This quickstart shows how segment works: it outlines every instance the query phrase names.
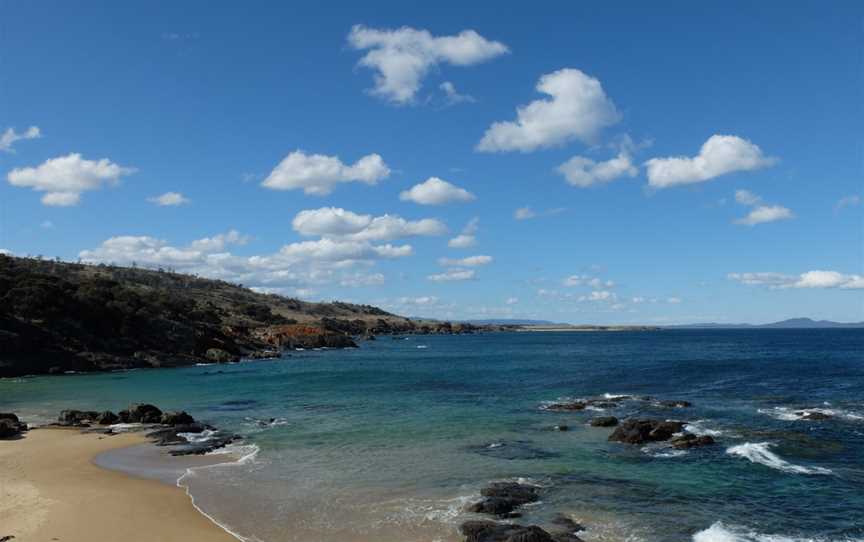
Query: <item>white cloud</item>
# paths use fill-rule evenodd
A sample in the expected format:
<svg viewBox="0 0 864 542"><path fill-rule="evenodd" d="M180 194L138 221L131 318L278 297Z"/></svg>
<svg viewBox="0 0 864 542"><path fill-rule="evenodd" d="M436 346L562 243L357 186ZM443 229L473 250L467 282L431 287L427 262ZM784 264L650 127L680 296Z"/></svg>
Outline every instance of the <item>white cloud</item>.
<svg viewBox="0 0 864 542"><path fill-rule="evenodd" d="M682 303L682 299L678 297L670 297L666 299L667 303L672 304L678 304Z"/></svg>
<svg viewBox="0 0 864 542"><path fill-rule="evenodd" d="M368 227L372 220L371 215L360 215L340 208L330 207L326 207L314 210L303 210L296 215L292 222L293 229L303 235L343 235L357 233Z"/></svg>
<svg viewBox="0 0 864 542"><path fill-rule="evenodd" d="M340 208L326 207L314 210L304 210L297 214L292 222L293 229L303 235L309 236L313 235L357 241L384 241L419 236L430 236L443 235L448 230L443 223L435 219L423 219L416 221L409 221L395 215L384 215L374 218L370 215L361 215Z"/></svg>
<svg viewBox="0 0 864 542"><path fill-rule="evenodd" d="M855 274L844 274L839 272L826 270L812 270L796 276L773 272L739 273L728 273L728 278L747 285L760 286L766 286L773 289L802 288L823 288L828 289L832 288L847 289L864 289L864 276Z"/></svg>
<svg viewBox="0 0 864 542"><path fill-rule="evenodd" d="M594 289L613 288L615 287L615 282L611 280L607 280L605 281L599 278L586 275L572 275L565 278L562 282L563 285L567 287L587 286Z"/></svg>
<svg viewBox="0 0 864 542"><path fill-rule="evenodd" d="M651 159L646 162L649 185L656 188L663 188L679 185L703 182L725 174L740 171L751 171L771 166L778 162L776 158L766 157L758 146L747 140L733 135L712 135L702 146L698 155L694 157L683 156Z"/></svg>
<svg viewBox="0 0 864 542"><path fill-rule="evenodd" d="M534 212L530 207L524 207L522 208L518 208L514 213L514 218L517 220L526 220L537 217L535 210Z"/></svg>
<svg viewBox="0 0 864 542"><path fill-rule="evenodd" d="M287 155L272 171L262 183L264 187L276 190L284 190L303 189L305 194L321 196L330 194L338 183L361 182L373 186L389 176L391 171L379 154L370 154L361 158L352 165L346 165L338 157L319 154L307 154L300 149Z"/></svg>
<svg viewBox="0 0 864 542"><path fill-rule="evenodd" d="M0 249L0 255L14 256L13 255L15 254L13 252L7 249Z"/></svg>
<svg viewBox="0 0 864 542"><path fill-rule="evenodd" d="M761 197L748 190L736 190L735 194L735 198L736 202L743 205L750 206L758 205L761 201Z"/></svg>
<svg viewBox="0 0 864 542"><path fill-rule="evenodd" d="M160 206L178 206L190 203L190 200L180 193L176 192L167 192L159 196L151 197L147 199L150 202Z"/></svg>
<svg viewBox="0 0 864 542"><path fill-rule="evenodd" d="M460 66L469 66L487 61L508 52L508 48L502 43L488 40L472 30L466 30L456 35L435 37L427 31L404 27L394 30L368 28L362 25L354 25L347 39L352 48L368 51L358 63L375 71L374 79L375 85L371 93L397 104L404 104L412 102L420 88L422 80L430 69L440 64L450 64Z"/></svg>
<svg viewBox="0 0 864 542"><path fill-rule="evenodd" d="M577 69L562 69L541 77L536 87L538 92L549 95L551 99L539 99L517 109L517 120L497 122L490 126L477 146L477 150L487 152L516 151L528 152L541 148L559 145L575 139L591 144L602 128L618 123L621 117L612 101L607 97L599 81Z"/></svg>
<svg viewBox="0 0 864 542"><path fill-rule="evenodd" d="M452 202L465 202L477 199L473 194L446 181L437 177L431 177L424 182L416 185L410 189L400 193L400 200L405 201L411 201L418 204L425 205L439 205Z"/></svg>
<svg viewBox="0 0 864 542"><path fill-rule="evenodd" d="M166 241L147 236L119 236L108 239L94 249L80 252L79 256L84 262L130 265L135 262L138 266L170 268L207 277L243 283L248 286L271 291L282 289L307 288L312 285L334 284L345 287L377 286L385 281L382 273L369 273L364 270L379 260L408 257L414 252L410 245L375 245L365 241L323 239L286 244L275 253L249 256L238 256L230 252L230 247L245 244L249 238L234 230L223 234L196 240L184 246L172 246Z"/></svg>
<svg viewBox="0 0 864 542"><path fill-rule="evenodd" d="M447 105L455 105L461 103L473 103L477 100L472 96L467 94L460 94L456 89L454 84L449 81L445 81L438 87L444 92Z"/></svg>
<svg viewBox="0 0 864 542"><path fill-rule="evenodd" d="M474 279L476 272L472 269L450 269L442 273L429 275L427 278L432 281L437 282L464 281Z"/></svg>
<svg viewBox="0 0 864 542"><path fill-rule="evenodd" d="M479 228L479 219L475 217L463 228L461 234L453 238L448 241L448 247L455 248L461 249L475 247L477 243L476 234Z"/></svg>
<svg viewBox="0 0 864 542"><path fill-rule="evenodd" d="M844 208L849 207L855 207L861 204L861 197L858 195L851 195L840 198L835 205L835 211L838 211Z"/></svg>
<svg viewBox="0 0 864 542"><path fill-rule="evenodd" d="M736 224L753 226L759 224L795 218L791 210L785 207L777 205L766 206L757 207L751 210L746 217L735 220Z"/></svg>
<svg viewBox="0 0 864 542"><path fill-rule="evenodd" d="M613 292L606 290L594 290L588 295L579 297L578 300L581 301L599 302L604 301L613 301L617 300L617 295Z"/></svg>
<svg viewBox="0 0 864 542"><path fill-rule="evenodd" d="M510 297L505 300L505 304L508 305L514 305L519 303L519 299L516 297Z"/></svg>
<svg viewBox="0 0 864 542"><path fill-rule="evenodd" d="M638 173L638 168L633 165L630 155L622 150L616 157L606 161L598 162L582 156L575 156L561 165L557 169L566 179L569 184L580 187L588 187L595 184L607 183L624 176L635 177Z"/></svg>
<svg viewBox="0 0 864 542"><path fill-rule="evenodd" d="M122 167L105 158L97 161L83 159L79 153L73 153L66 156L50 159L36 167L18 168L8 172L7 179L12 186L29 187L36 191L47 193L41 199L43 204L51 206L73 206L80 202L80 194L86 191L97 190L104 184L116 184L121 177L136 172L134 168Z"/></svg>
<svg viewBox="0 0 864 542"><path fill-rule="evenodd" d="M407 297L402 297L397 300L399 305L424 306L434 305L438 303L439 299L434 296L420 296L415 298Z"/></svg>
<svg viewBox="0 0 864 542"><path fill-rule="evenodd" d="M41 137L40 129L36 126L30 126L27 130L21 133L16 132L12 127L6 129L0 136L0 151L14 153L13 144L20 140L28 140L37 139Z"/></svg>
<svg viewBox="0 0 864 542"><path fill-rule="evenodd" d="M41 228L46 229L53 229L55 226L53 222L49 220L44 220L40 225Z"/></svg>
<svg viewBox="0 0 864 542"><path fill-rule="evenodd" d="M464 267L473 267L487 265L493 261L493 257L486 255L477 255L459 259L441 258L438 261L439 265L443 266Z"/></svg>

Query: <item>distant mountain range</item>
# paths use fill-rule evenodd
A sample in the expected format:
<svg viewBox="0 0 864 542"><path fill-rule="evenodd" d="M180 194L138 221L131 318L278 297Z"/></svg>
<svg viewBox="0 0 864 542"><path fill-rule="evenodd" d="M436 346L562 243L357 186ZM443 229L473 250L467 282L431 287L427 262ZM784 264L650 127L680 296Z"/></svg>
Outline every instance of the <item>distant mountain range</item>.
<svg viewBox="0 0 864 542"><path fill-rule="evenodd" d="M513 325L517 326L540 325L555 325L556 323L551 321L543 320L519 319L483 319L481 320L470 320L461 322L463 323L474 325Z"/></svg>
<svg viewBox="0 0 864 542"><path fill-rule="evenodd" d="M705 323L665 326L666 328L685 329L795 329L817 329L840 328L864 328L864 322L855 322L847 323L824 320L815 320L808 318L793 318L777 322L764 324L734 324L712 323Z"/></svg>

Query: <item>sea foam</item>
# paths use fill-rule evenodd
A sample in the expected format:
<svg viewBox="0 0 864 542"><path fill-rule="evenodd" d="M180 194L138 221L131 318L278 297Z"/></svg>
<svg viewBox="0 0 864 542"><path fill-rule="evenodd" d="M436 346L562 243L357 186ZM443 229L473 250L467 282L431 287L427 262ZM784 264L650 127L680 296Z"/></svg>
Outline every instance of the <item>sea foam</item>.
<svg viewBox="0 0 864 542"><path fill-rule="evenodd" d="M728 448L725 453L745 458L754 463L760 464L785 472L798 474L819 475L830 475L834 473L829 469L821 467L807 467L793 464L788 462L781 458L770 450L772 443L767 442L753 443L748 443L750 442Z"/></svg>
<svg viewBox="0 0 864 542"><path fill-rule="evenodd" d="M829 542L827 538L803 538L772 534L765 534L759 533L745 527L724 524L723 522L716 522L708 528L693 535L692 542ZM862 542L862 539L858 538L853 539L847 538L839 540L832 540L831 542Z"/></svg>

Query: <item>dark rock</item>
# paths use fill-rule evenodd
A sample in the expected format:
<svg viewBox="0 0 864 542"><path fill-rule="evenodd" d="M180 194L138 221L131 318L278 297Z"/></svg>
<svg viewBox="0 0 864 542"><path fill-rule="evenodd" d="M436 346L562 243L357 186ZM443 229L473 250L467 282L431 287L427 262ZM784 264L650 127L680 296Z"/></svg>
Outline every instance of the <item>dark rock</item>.
<svg viewBox="0 0 864 542"><path fill-rule="evenodd" d="M20 422L18 416L13 413L0 413L0 420L6 419L7 420L11 420L16 423Z"/></svg>
<svg viewBox="0 0 864 542"><path fill-rule="evenodd" d="M670 443L674 448L681 449L687 449L700 446L711 445L715 443L714 438L708 435L698 436L691 433L686 433L671 439Z"/></svg>
<svg viewBox="0 0 864 542"><path fill-rule="evenodd" d="M58 417L58 421L60 425L69 426L87 426L99 417L99 413L95 411L83 411L71 409L63 410Z"/></svg>
<svg viewBox="0 0 864 542"><path fill-rule="evenodd" d="M96 417L95 422L101 425L110 425L118 423L120 420L119 416L110 411L104 411Z"/></svg>
<svg viewBox="0 0 864 542"><path fill-rule="evenodd" d="M166 425L174 426L181 425L186 425L194 423L194 418L184 411L176 411L172 412L166 412L161 415L161 424Z"/></svg>
<svg viewBox="0 0 864 542"><path fill-rule="evenodd" d="M602 417L597 417L590 420L590 425L594 427L613 427L619 424L619 419L613 416L604 416Z"/></svg>
<svg viewBox="0 0 864 542"><path fill-rule="evenodd" d="M4 439L16 437L20 435L21 431L19 424L15 422L10 419L0 419L0 439Z"/></svg>
<svg viewBox="0 0 864 542"><path fill-rule="evenodd" d="M501 517L511 517L515 509L526 504L539 500L538 487L511 482L496 482L482 489L480 494L485 498L467 508L469 512L489 514Z"/></svg>
<svg viewBox="0 0 864 542"><path fill-rule="evenodd" d="M670 439L674 434L683 431L684 422L643 419L629 419L620 424L610 436L608 440L622 442L632 444L640 444L648 442L666 441Z"/></svg>
<svg viewBox="0 0 864 542"><path fill-rule="evenodd" d="M586 403L594 407L603 409L616 408L620 405L616 402L612 402L604 400L590 400Z"/></svg>
<svg viewBox="0 0 864 542"><path fill-rule="evenodd" d="M567 431L569 430L569 426L567 425L555 425L553 428L553 430L558 431Z"/></svg>
<svg viewBox="0 0 864 542"><path fill-rule="evenodd" d="M576 401L574 402L567 402L555 403L549 404L543 407L544 410L555 411L580 411L585 409L587 405L584 401Z"/></svg>
<svg viewBox="0 0 864 542"><path fill-rule="evenodd" d="M8 536L4 536L0 537L0 542L8 542L16 538L15 537L15 536L10 535Z"/></svg>
<svg viewBox="0 0 864 542"><path fill-rule="evenodd" d="M239 361L239 357L224 350L219 348L210 348L205 351L204 356L206 360L216 363L226 363Z"/></svg>
<svg viewBox="0 0 864 542"><path fill-rule="evenodd" d="M657 402L658 405L669 408L681 408L690 407L693 405L690 402L681 400L662 400Z"/></svg>
<svg viewBox="0 0 864 542"><path fill-rule="evenodd" d="M160 423L162 418L162 411L156 406L149 404L133 404L125 411L127 419L126 423L152 423L150 424ZM120 414L121 420L124 416L122 410Z"/></svg>
<svg viewBox="0 0 864 542"><path fill-rule="evenodd" d="M554 538L547 532L536 526L524 526L509 524L500 524L489 521L466 521L460 527L460 531L466 538L466 542L555 542Z"/></svg>
<svg viewBox="0 0 864 542"><path fill-rule="evenodd" d="M180 447L171 451L170 454L174 456L203 455L226 446L234 442L242 439L242 437L235 435L223 435L216 436L203 442Z"/></svg>

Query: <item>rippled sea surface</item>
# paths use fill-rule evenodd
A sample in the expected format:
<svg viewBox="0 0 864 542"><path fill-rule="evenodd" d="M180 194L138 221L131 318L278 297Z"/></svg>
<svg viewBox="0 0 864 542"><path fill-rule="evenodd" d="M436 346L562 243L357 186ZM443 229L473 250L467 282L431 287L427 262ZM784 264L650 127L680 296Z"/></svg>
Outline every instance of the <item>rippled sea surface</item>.
<svg viewBox="0 0 864 542"><path fill-rule="evenodd" d="M864 330L680 330L640 333L528 333L416 337L396 341L384 336L355 350L298 352L279 360L117 373L0 380L0 410L13 410L32 420L48 420L62 408L119 409L131 402L150 402L168 409L185 409L200 419L247 436L244 462L197 469L183 480L201 509L246 539L268 541L458 541L457 524L470 516L462 511L488 481L521 478L543 486L543 501L526 509L522 521L543 524L560 512L585 523L587 541L745 541L864 540ZM587 427L586 421L600 414L687 420L692 431L716 436L717 446L680 452L659 446L642 447L606 442L611 429ZM606 411L552 412L541 410L545 401L630 393L693 402L693 408L662 408L649 401L624 401ZM804 409L830 416L824 420L803 420L796 414ZM568 424L569 432L551 431L556 424Z"/></svg>

